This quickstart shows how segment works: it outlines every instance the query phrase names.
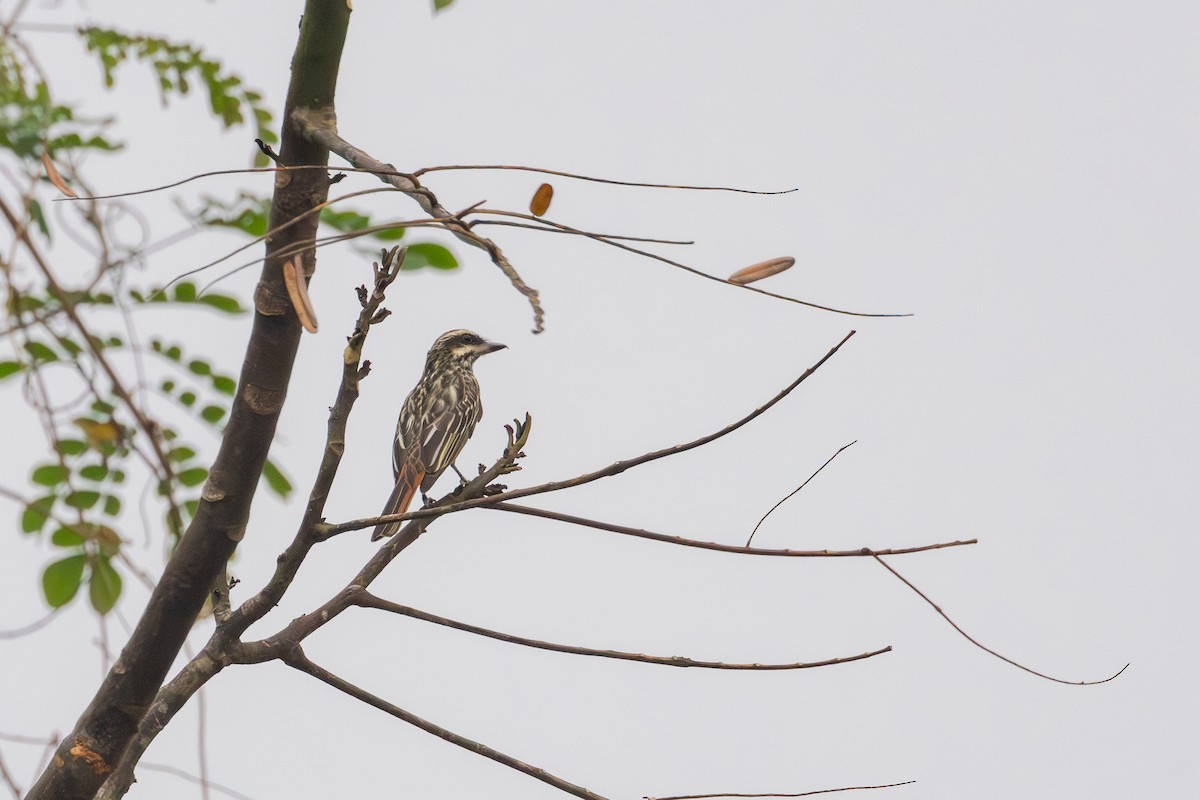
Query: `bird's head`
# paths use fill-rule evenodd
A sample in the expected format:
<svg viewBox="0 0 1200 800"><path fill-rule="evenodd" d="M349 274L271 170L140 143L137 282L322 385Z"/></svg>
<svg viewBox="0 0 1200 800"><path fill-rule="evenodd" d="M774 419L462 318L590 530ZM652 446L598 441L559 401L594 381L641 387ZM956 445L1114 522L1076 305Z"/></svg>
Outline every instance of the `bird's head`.
<svg viewBox="0 0 1200 800"><path fill-rule="evenodd" d="M457 329L442 334L433 344L428 354L427 365L444 361L457 361L472 364L480 356L506 348L506 345L485 340L479 335L466 329Z"/></svg>

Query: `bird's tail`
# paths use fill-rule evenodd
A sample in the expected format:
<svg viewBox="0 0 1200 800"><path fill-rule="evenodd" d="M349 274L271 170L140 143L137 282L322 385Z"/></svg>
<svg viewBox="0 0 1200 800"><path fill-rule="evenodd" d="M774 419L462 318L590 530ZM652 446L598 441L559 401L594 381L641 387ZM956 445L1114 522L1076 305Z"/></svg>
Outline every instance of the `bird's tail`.
<svg viewBox="0 0 1200 800"><path fill-rule="evenodd" d="M417 458L408 458L401 466L395 484L381 515L402 514L408 509L426 473ZM371 537L372 542L397 533L402 525L401 521L377 525Z"/></svg>

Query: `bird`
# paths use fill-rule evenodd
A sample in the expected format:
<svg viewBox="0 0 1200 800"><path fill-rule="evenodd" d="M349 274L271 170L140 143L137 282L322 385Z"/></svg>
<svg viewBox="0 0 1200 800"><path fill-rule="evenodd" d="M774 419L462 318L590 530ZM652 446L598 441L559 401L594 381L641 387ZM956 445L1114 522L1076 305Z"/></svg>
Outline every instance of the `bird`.
<svg viewBox="0 0 1200 800"><path fill-rule="evenodd" d="M381 515L401 514L407 510L419 488L423 494L429 491L445 469L452 466L483 415L478 383L472 367L479 357L506 348L504 344L487 341L471 330L455 329L438 336L429 351L422 376L401 407L393 444L393 468L395 485ZM371 537L371 541L394 535L401 526L400 522L377 524Z"/></svg>

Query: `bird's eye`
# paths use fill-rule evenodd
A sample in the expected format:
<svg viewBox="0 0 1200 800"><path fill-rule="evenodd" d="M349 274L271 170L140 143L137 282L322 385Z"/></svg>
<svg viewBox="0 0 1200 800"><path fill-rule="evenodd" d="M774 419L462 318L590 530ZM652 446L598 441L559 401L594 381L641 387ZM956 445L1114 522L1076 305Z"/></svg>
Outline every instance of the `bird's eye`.
<svg viewBox="0 0 1200 800"><path fill-rule="evenodd" d="M472 344L476 342L476 337L469 334L465 334L461 337L461 341L465 344Z"/></svg>

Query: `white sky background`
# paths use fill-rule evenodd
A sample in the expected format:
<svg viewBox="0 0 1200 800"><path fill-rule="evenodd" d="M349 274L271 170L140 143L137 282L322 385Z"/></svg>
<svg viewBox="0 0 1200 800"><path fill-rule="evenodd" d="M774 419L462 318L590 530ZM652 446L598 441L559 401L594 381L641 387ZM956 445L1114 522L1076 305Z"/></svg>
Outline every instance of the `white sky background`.
<svg viewBox="0 0 1200 800"><path fill-rule="evenodd" d="M708 791L786 792L917 779L916 785L870 794L901 799L1181 797L1197 780L1196 605L1198 364L1196 338L1200 10L1193 3L470 2L432 19L427 2L357 2L339 84L339 124L346 139L402 169L445 163L525 163L621 179L800 189L782 197L638 190L556 180L552 219L604 232L697 239L696 246L662 251L720 276L768 256L795 255L798 265L762 288L848 309L915 313L911 319L868 320L817 312L713 283L584 240L491 229L547 307L547 333L532 337L529 308L481 253L454 245L465 267L455 275L406 275L391 292L392 319L371 334L366 353L376 367L354 412L330 520L376 514L390 488L388 437L434 336L466 325L511 347L478 365L487 414L460 463L494 460L508 419L530 410L536 424L518 486L568 476L718 429L768 399L853 328L860 333L795 394L741 432L700 450L531 504L696 538L740 544L759 517L846 442L859 442L763 525L757 545L798 548L899 547L978 536L980 545L891 559L979 640L1034 668L1072 680L1101 678L1132 662L1118 681L1090 688L1041 681L973 648L911 592L869 560L762 559L697 551L483 510L441 521L376 582L380 596L488 627L573 644L732 661L816 660L893 645L894 652L860 663L791 673L690 671L532 651L371 611L353 610L305 643L312 660L416 713L612 798ZM557 790L429 736L280 665L228 669L207 690L211 777L252 797L554 798ZM112 93L64 35L34 37L58 93L97 114L119 113L124 152L89 162L90 179L108 192L248 163L250 131L219 134L200 97L159 108L148 68L125 66ZM300 2L116 3L35 7L28 20L87 22L199 42L282 109ZM35 637L1 642L0 733L66 733L101 678L94 614L79 600ZM304 340L274 453L304 491L315 467L366 260L349 249L323 251L313 289L323 329ZM319 547L262 636L327 599L373 551L364 531ZM0 629L19 627L45 612L37 577L55 548L19 535L9 507ZM261 585L293 531L303 501L282 506L261 495L235 566L245 596ZM541 178L529 174L465 173L429 176L446 205L524 208ZM249 324L199 313L169 318L198 353L238 365ZM241 243L233 235L204 234L153 258L147 280L161 281ZM190 704L145 759L196 771L196 707ZM5 437L22 448L43 446L15 388L7 388ZM171 776L142 769L131 798L197 797L199 790ZM164 235L182 224L164 193L136 201ZM267 178L194 183L174 196L268 189ZM27 787L38 750L0 742L4 758ZM360 203L386 219L418 213L400 196ZM129 580L123 614L136 618L146 593ZM257 269L225 284L247 299ZM29 463L11 462L5 483L23 485ZM372 188L364 177L334 188Z"/></svg>

